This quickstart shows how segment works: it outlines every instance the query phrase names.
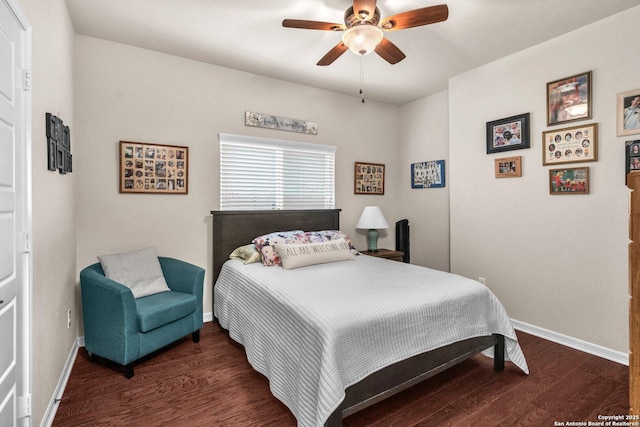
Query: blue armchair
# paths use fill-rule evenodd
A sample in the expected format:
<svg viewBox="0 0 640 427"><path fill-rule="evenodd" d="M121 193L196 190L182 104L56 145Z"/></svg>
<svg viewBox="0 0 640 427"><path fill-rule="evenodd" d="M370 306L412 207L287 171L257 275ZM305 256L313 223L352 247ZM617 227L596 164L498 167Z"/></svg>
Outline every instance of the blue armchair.
<svg viewBox="0 0 640 427"><path fill-rule="evenodd" d="M91 358L96 355L123 365L125 369L125 377L129 378L133 377L133 362L180 339L191 333L194 344L199 342L199 331L203 324L203 293L204 269L176 259L164 257L158 257L167 284L171 290L135 299L130 289L106 277L100 263L90 265L81 271L80 276L85 338L85 346Z"/></svg>

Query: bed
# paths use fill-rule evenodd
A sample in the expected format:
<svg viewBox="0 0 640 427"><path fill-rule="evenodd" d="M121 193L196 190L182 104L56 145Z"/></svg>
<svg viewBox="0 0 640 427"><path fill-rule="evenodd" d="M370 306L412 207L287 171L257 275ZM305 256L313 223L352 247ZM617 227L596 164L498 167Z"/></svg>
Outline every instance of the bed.
<svg viewBox="0 0 640 427"><path fill-rule="evenodd" d="M501 305L486 288L476 282L458 276L406 264L360 255L353 260L286 271L281 267L246 266L236 259L227 262L229 254L236 248L249 243L256 236L282 230L339 230L339 209L327 210L279 211L212 211L213 221L214 316L232 338L244 345L249 360L254 368L269 378L272 392L292 410L300 426L341 427L343 418L401 391L481 352L494 357L494 370L504 370L505 359L514 361L526 374L528 369L509 320ZM425 275L453 281L474 291L482 288L489 306L498 306L499 322L489 328L472 326L472 322L459 322L456 318L436 321L438 332L451 328L459 336L455 340L440 338L441 333L435 333L437 343L424 344L427 339L407 339L412 342L406 345L396 329L381 332L390 324L397 325L399 321L387 319L385 298L388 286L379 286L380 293L359 291L354 271L369 272L357 274L371 284L387 270L403 287L392 290L399 298L390 305L412 305L415 298L407 294L401 304L402 295L411 288L409 277ZM349 312L350 308L340 306L341 299L331 301L327 295L346 290L366 295L358 304L372 309ZM427 337L428 333L413 317L426 310L417 305L399 317L406 320L407 337ZM311 277L326 281L331 273L348 278L348 286L328 285L320 292L314 289ZM457 311L454 316L480 316L472 308L480 305L470 301L449 304L447 311ZM373 342L375 347L358 352L358 346L366 347ZM400 355L391 352L391 347L400 349ZM333 337L334 331L348 335ZM286 283L285 276L293 278L292 283ZM298 393L298 401L290 395ZM374 353L375 358L365 356Z"/></svg>

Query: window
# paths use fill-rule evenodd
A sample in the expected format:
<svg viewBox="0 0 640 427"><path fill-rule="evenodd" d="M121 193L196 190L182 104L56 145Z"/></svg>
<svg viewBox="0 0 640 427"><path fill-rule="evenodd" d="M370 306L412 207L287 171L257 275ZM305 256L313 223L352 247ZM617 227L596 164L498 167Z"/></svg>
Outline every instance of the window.
<svg viewBox="0 0 640 427"><path fill-rule="evenodd" d="M220 210L316 209L335 208L335 178L334 167L336 146L294 142L226 134L220 134Z"/></svg>

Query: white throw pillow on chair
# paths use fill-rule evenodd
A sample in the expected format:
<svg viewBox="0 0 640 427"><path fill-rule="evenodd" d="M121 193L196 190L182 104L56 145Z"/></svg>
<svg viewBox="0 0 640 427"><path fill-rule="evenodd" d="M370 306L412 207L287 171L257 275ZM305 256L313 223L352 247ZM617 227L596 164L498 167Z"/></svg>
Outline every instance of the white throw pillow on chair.
<svg viewBox="0 0 640 427"><path fill-rule="evenodd" d="M138 298L170 290L164 277L160 263L156 254L155 248L148 248L128 253L105 255L97 256L100 262L106 277L123 285L131 289L134 298Z"/></svg>

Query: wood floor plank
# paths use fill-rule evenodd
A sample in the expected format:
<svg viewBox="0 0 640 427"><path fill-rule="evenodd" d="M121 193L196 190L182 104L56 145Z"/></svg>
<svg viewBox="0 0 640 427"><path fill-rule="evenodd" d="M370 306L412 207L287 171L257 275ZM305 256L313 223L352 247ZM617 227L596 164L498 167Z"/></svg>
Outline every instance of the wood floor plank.
<svg viewBox="0 0 640 427"><path fill-rule="evenodd" d="M91 363L85 350L80 349L53 423L53 427L137 425L143 426L156 425L254 427L295 427L296 420L288 409L270 393L268 379L251 369L242 346L234 342L214 323L206 323L202 331L200 343L195 344L188 337L135 365L135 376L129 380L108 361L101 360ZM592 421L599 415L616 415L628 412L628 367L602 359L529 335L518 332L518 336L532 373L528 377L509 362L504 372L494 372L491 358L478 355L420 384L345 419L344 427L392 427L470 425L483 427L504 426L551 426L555 420Z"/></svg>

